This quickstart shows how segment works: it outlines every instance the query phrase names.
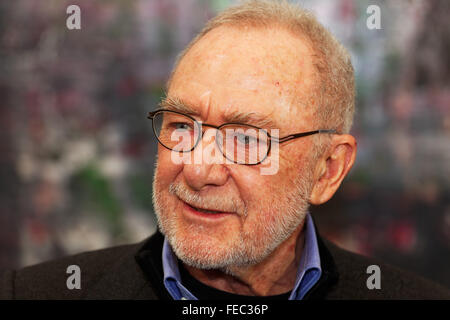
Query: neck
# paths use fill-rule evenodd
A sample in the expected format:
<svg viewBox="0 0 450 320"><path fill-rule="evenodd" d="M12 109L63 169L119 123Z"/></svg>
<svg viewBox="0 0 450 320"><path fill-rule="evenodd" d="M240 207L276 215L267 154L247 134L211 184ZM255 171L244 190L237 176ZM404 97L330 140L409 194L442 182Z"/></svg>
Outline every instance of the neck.
<svg viewBox="0 0 450 320"><path fill-rule="evenodd" d="M261 296L276 295L288 292L294 287L301 255L303 250L304 242L304 234L303 230L304 222L293 232L293 234L280 245L264 260L259 264L242 267L231 266L228 273L218 270L208 270L200 269L185 265L184 266L192 276L201 282L217 289L235 294Z"/></svg>

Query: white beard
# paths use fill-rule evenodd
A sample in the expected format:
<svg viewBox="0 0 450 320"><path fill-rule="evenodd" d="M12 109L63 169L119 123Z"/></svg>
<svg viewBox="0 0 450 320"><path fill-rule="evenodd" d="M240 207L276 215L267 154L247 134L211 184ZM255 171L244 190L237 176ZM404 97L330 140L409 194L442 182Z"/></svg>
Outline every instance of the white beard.
<svg viewBox="0 0 450 320"><path fill-rule="evenodd" d="M267 200L267 203L260 204L261 212L280 214L270 223L260 220L255 228L260 236L256 237L254 232L241 232L224 242L210 236L204 226L191 224L186 228L183 224L183 231L179 232L180 227L176 216L171 212L166 211L173 209L163 205L169 203L168 194L180 194L184 197L189 196L199 202L203 200L196 194L180 185L171 184L170 191L160 189L157 177L158 168L156 168L153 183L153 202L157 218L158 226L170 244L174 252L181 261L190 266L201 269L218 269L229 274L233 274L232 269L242 267L246 267L260 263L265 259L283 242L290 237L300 224L304 223L309 206L309 198L312 188L311 184L312 180L309 166L302 171L307 173L297 178L293 183L292 191L283 192L283 203L274 199ZM262 220L265 214L260 214ZM210 198L206 203L211 204Z"/></svg>

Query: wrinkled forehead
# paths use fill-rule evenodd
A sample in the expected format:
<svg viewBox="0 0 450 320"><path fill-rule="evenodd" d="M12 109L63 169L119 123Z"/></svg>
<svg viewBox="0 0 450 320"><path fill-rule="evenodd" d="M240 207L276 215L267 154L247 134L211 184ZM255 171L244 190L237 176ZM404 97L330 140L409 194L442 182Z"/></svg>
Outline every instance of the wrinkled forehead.
<svg viewBox="0 0 450 320"><path fill-rule="evenodd" d="M168 92L169 96L178 98L199 109L204 118L213 117L235 112L252 112L269 117L285 126L295 122L298 126L299 120L306 127L314 107L311 102L315 85L315 76L311 51L307 43L283 30L268 30L250 29L245 32L240 29L225 27L220 27L208 33L190 49L180 62L173 76Z"/></svg>
<svg viewBox="0 0 450 320"><path fill-rule="evenodd" d="M270 104L266 101L252 89L244 89L233 86L229 86L217 84L213 87L194 81L189 81L184 85L182 90L177 90L176 86L168 92L166 99L161 103L161 107L188 114L206 122L219 125L223 123L234 122L241 122L264 128L278 128L282 120L273 114L280 108Z"/></svg>

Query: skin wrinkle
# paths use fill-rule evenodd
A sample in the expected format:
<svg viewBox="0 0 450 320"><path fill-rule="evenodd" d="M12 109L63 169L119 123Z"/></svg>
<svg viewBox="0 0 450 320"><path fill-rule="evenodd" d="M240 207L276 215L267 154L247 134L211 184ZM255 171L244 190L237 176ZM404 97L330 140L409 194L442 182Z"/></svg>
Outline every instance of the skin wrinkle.
<svg viewBox="0 0 450 320"><path fill-rule="evenodd" d="M279 103L277 107L272 109L270 112L264 112L268 120L276 118L274 116L279 109L284 109L289 116L289 118L278 124L261 121L260 123L252 123L252 124L265 129L280 128L280 137L295 132L309 131L318 128L310 123L314 123L314 110L308 108L311 104L307 102L297 102L297 98L291 99L292 103L286 99L282 100L278 99ZM193 115L199 114L195 110L196 103L186 98L180 99L176 96L172 95L167 95L158 106ZM222 106L225 116L219 121L211 124L219 125L226 122L241 122L238 120L226 119L231 116L235 112L239 112L239 110L245 108L245 104L235 102L232 100ZM217 91L225 91L230 92L229 96L233 96L233 92L241 91L245 92L248 90L238 90L233 87L229 87L216 85L221 89ZM195 82L190 84L201 90L206 90L204 85ZM221 106L213 106L212 108L222 109ZM205 117L201 117L202 122L207 122ZM264 85L264 90L270 90ZM238 110L233 111L234 107ZM287 129L290 127L294 129Z"/></svg>
<svg viewBox="0 0 450 320"><path fill-rule="evenodd" d="M312 187L311 175L314 163L310 161L311 139L307 137L299 141L284 144L280 151L280 165L278 174L271 176L260 176L258 167L229 164L176 165L170 162L170 151L159 146L158 163L154 181L154 202L160 229L165 234L176 254L185 263L187 270L200 281L233 292L252 295L263 295L284 293L292 288L301 252L289 249L301 242L304 220ZM294 83L299 74L293 71L288 62L293 58L285 52L265 51L268 36L287 45L277 47L277 51L294 44L301 48L302 42L276 30L263 34L257 30L250 30L245 42L236 30L223 28L211 31L191 49L180 63L168 91L168 97L177 96L191 104L193 108L205 108L198 98L207 91L211 91L210 101L205 122L218 125L233 100L239 101L244 112L253 111L272 115L288 134L310 128L311 112L288 107L293 95L306 96L309 88L300 88ZM212 205L221 197L222 201L218 206L229 206L235 198L241 213L244 207L247 215L229 215L222 223L208 224L189 218L183 213L182 204L169 190L172 184L177 186L179 195L191 195L199 204ZM221 47L230 43L234 45L220 63L208 61L208 56L215 58ZM283 55L287 61L274 67L270 59ZM277 80L283 88L281 98L273 88ZM312 70L312 62L300 74L306 78ZM248 60L253 57L258 65L254 68ZM258 81L244 81L258 76ZM211 278L223 279L211 283ZM262 65L261 58L267 59ZM272 89L266 90L268 83Z"/></svg>
<svg viewBox="0 0 450 320"><path fill-rule="evenodd" d="M273 111L268 114L263 115L254 111L246 112L239 111L240 107L231 103L227 105L227 106L220 124L227 123L235 123L250 124L267 130L270 129L279 128L280 126L273 121ZM177 97L166 96L158 106L162 108L187 114L198 118L197 120L204 122L202 119L206 119L207 117L199 115L194 106L187 102Z"/></svg>
<svg viewBox="0 0 450 320"><path fill-rule="evenodd" d="M208 118L209 114L211 98L211 90L207 90L200 96L200 100L202 104L206 110L204 117L206 119Z"/></svg>

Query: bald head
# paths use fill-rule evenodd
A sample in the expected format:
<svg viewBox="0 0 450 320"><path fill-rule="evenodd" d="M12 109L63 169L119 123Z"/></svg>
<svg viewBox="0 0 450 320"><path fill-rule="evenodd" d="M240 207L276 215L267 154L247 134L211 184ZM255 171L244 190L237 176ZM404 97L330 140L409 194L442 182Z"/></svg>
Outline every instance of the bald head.
<svg viewBox="0 0 450 320"><path fill-rule="evenodd" d="M203 29L191 42L179 56L176 64L168 83L169 88L174 74L178 68L178 64L196 43L212 31L223 26L233 27L239 30L238 34L242 36L248 35L251 30L262 30L265 34L283 29L300 41L294 42L301 45L291 50L299 50L294 56L300 59L289 64L290 72L303 72L305 68L303 62L306 58L304 49L306 45L309 49L309 55L315 68L311 77L300 77L300 81L307 79L310 83L306 84L314 87L314 96L307 104L316 103L315 118L315 126L334 128L343 133L349 132L353 121L355 92L354 85L354 73L348 52L316 19L311 13L286 1L271 1L253 0L228 8L209 21ZM289 60L283 54L290 54L289 50L284 50L273 62L273 68L279 67L283 62ZM279 43L266 40L265 45L269 52L274 51ZM294 101L304 102L305 96L300 96ZM203 49L208 50L207 44ZM219 32L215 35L220 38Z"/></svg>

